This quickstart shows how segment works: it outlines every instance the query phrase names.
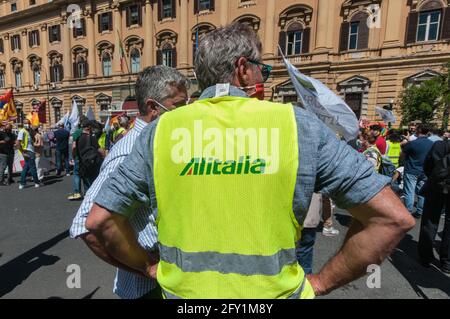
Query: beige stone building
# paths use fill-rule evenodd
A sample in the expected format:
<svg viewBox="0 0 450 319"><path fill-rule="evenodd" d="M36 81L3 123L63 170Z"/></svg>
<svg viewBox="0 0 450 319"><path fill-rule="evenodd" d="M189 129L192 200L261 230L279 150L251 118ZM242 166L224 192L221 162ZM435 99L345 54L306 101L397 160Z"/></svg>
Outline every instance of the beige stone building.
<svg viewBox="0 0 450 319"><path fill-rule="evenodd" d="M274 66L273 74L266 84L267 97L277 101L292 101L297 99L278 51L278 44L292 63L304 72L324 82L343 97L358 115L370 119L376 118L374 107L390 104L397 106L400 92L409 84L417 83L441 73L443 64L450 59L450 0L198 0L116 0L110 1L13 0L0 2L0 87L4 90L13 87L17 107L24 113L30 112L32 105L48 99L47 116L52 125L70 110L73 98L84 113L90 105L101 118L133 104L122 102L133 93L133 84L136 74L146 66L164 64L178 68L193 78L192 68L197 29L199 35L234 21L249 23L259 35L264 45L264 62Z"/></svg>

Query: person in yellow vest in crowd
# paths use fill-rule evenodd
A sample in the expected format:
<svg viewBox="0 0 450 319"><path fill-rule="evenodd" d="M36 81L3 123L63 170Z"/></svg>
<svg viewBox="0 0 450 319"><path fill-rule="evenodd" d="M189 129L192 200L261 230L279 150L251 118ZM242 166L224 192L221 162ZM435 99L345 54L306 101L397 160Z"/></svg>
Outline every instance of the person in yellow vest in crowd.
<svg viewBox="0 0 450 319"><path fill-rule="evenodd" d="M195 60L195 70L199 84L203 92L199 100L194 103L167 113L144 129L132 152L103 185L88 216L86 227L104 244L109 254L128 267L159 281L164 298L310 298L327 293L354 280L366 273L368 265L381 263L393 250L406 233L414 226L414 221L395 194L387 186L391 180L375 173L371 164L342 141L313 114L300 107L257 100L265 95L262 84L270 74L270 67L262 63L262 44L252 28L243 24L236 23L207 33L201 40ZM306 275L296 259L296 243L300 237L305 217L314 192L322 193L334 200L339 207L349 210L355 219L339 252L316 274ZM129 219L141 205L152 207L158 229L159 255L150 255L139 245Z"/></svg>
<svg viewBox="0 0 450 319"><path fill-rule="evenodd" d="M129 125L129 121L128 117L124 116L120 116L122 117L119 117L118 122L119 127L115 130L114 131L112 137L113 143L117 143L120 139L124 137L128 131Z"/></svg>
<svg viewBox="0 0 450 319"><path fill-rule="evenodd" d="M33 179L36 188L41 187L41 182L40 182L37 174L36 159L33 136L31 134L31 129L30 122L28 119L24 119L23 125L19 125L20 128L17 139L16 144L17 149L21 152L24 158L25 165L24 166L21 173L21 178L19 188L21 190L25 188L27 181L27 174L30 173Z"/></svg>
<svg viewBox="0 0 450 319"><path fill-rule="evenodd" d="M401 167L400 166L400 161L401 151L402 136L395 130L389 134L387 144L387 152L386 154L387 156L395 166L397 168Z"/></svg>
<svg viewBox="0 0 450 319"><path fill-rule="evenodd" d="M377 138L378 137L371 133L367 133L363 135L363 143L365 150L363 154L366 158L373 166L375 170L375 172L379 172L382 162L382 157L381 153L376 144Z"/></svg>

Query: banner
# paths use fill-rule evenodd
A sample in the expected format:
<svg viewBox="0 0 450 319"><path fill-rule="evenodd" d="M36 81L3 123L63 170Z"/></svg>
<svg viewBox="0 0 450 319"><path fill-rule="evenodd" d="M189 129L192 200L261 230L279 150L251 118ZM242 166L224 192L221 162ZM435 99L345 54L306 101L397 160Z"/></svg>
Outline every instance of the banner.
<svg viewBox="0 0 450 319"><path fill-rule="evenodd" d="M359 123L355 114L347 104L331 90L319 81L303 74L290 63L283 55L284 62L291 78L292 83L304 107L311 112L315 113L330 129L344 137L345 141L350 141L358 137L359 131Z"/></svg>
<svg viewBox="0 0 450 319"><path fill-rule="evenodd" d="M66 127L67 130L70 130L71 134L73 134L77 128L79 121L79 116L77 103L74 99L72 105L72 110L68 120L69 127Z"/></svg>
<svg viewBox="0 0 450 319"><path fill-rule="evenodd" d="M15 121L17 117L17 113L16 108L14 102L13 92L14 91L10 90L4 95L0 96L0 122L5 123L12 121Z"/></svg>
<svg viewBox="0 0 450 319"><path fill-rule="evenodd" d="M375 109L376 111L382 119L384 123L389 124L389 123L394 124L396 124L396 118L393 112L388 110L386 110L380 107L376 107Z"/></svg>
<svg viewBox="0 0 450 319"><path fill-rule="evenodd" d="M93 110L91 106L90 105L85 115L89 120L94 121L95 119L94 111Z"/></svg>

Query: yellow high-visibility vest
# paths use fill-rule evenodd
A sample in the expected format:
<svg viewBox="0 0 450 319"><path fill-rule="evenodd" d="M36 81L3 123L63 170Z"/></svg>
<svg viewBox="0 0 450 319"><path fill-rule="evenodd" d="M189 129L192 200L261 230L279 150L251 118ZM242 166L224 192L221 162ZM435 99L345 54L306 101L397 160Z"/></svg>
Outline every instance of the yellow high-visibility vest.
<svg viewBox="0 0 450 319"><path fill-rule="evenodd" d="M253 99L228 96L198 101L191 105L163 114L157 126L154 139L154 180L158 209L157 222L160 256L157 277L165 298L314 298L313 290L296 258L296 243L300 237L302 226L298 223L293 211L293 200L299 162L298 153L298 135L293 106L261 101Z"/></svg>
<svg viewBox="0 0 450 319"><path fill-rule="evenodd" d="M19 131L24 133L22 133L23 137L23 140L20 141L22 150L26 151L28 147L29 139L30 135L28 131L24 128L23 128Z"/></svg>
<svg viewBox="0 0 450 319"><path fill-rule="evenodd" d="M388 141L387 140L388 147L388 151L386 155L388 156L391 161L395 166L397 169L399 166L399 161L402 150L401 148L401 144L399 143L395 143Z"/></svg>

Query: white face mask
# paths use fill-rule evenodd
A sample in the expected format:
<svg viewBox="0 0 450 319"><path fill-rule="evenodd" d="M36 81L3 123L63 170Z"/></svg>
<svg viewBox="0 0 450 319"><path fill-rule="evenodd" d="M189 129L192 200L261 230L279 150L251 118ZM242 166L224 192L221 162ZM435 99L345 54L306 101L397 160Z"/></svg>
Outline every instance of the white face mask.
<svg viewBox="0 0 450 319"><path fill-rule="evenodd" d="M24 128L27 129L31 128L30 127L30 125L28 124L24 124Z"/></svg>

